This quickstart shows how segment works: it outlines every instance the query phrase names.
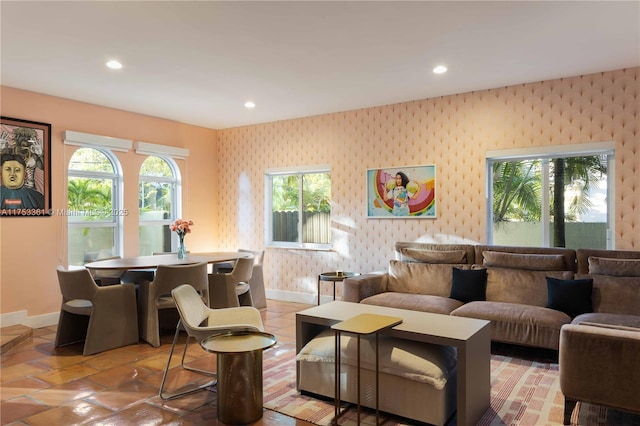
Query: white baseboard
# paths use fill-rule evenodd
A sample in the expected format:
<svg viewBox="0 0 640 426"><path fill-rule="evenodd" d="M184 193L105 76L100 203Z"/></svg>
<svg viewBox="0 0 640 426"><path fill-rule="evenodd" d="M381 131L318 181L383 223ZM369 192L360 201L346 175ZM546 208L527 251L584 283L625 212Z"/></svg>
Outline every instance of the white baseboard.
<svg viewBox="0 0 640 426"><path fill-rule="evenodd" d="M23 325L35 329L54 325L58 324L59 312L37 315L29 317L27 315L27 311L24 310L0 315L0 326L5 327L15 325Z"/></svg>
<svg viewBox="0 0 640 426"><path fill-rule="evenodd" d="M0 326L5 327L15 325L24 325L35 329L58 324L59 312L56 312L28 317L26 310L23 310L0 315ZM317 294L312 294L278 290L273 290L267 289L266 294L267 298L277 300L314 305L317 305ZM332 296L321 296L321 303L325 303L332 300Z"/></svg>
<svg viewBox="0 0 640 426"><path fill-rule="evenodd" d="M277 290L266 289L266 297L270 299L297 303L301 303L313 305L317 305L317 294L302 293L296 292ZM333 300L332 296L326 295L321 296L321 303L325 303L329 302ZM340 298L335 299L340 301Z"/></svg>

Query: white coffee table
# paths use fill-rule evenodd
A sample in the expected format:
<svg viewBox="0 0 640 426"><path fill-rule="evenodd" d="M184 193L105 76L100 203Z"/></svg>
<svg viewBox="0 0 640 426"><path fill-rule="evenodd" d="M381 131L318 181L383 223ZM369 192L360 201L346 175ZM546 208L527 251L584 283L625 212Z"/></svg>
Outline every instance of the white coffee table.
<svg viewBox="0 0 640 426"><path fill-rule="evenodd" d="M298 354L304 346L320 332L339 322L341 322L360 314L376 314L402 318L402 323L393 328L381 331L382 334L397 338L453 347L457 348L457 425L475 425L490 406L490 325L489 321L391 308L340 301L334 301L296 313L296 350Z"/></svg>

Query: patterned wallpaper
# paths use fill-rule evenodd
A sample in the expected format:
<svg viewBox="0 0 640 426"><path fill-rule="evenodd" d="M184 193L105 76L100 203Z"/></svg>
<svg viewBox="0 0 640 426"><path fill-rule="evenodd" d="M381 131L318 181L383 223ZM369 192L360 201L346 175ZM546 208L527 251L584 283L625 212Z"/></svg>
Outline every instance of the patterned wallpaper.
<svg viewBox="0 0 640 426"><path fill-rule="evenodd" d="M486 218L484 192L486 152L490 150L611 141L616 143L616 207L615 240L617 249L640 249L640 67L616 71L507 87L365 109L219 131L219 181L230 183L228 190L220 189L220 248L261 248L264 243L264 173L267 168L322 164L330 164L332 169L332 207L334 252L268 249L265 258L265 281L268 289L315 294L317 274L325 270L341 269L363 272L386 269L394 241L467 242L485 243ZM365 170L371 168L434 163L437 167L437 189L438 219L366 219ZM331 293L329 284L322 293Z"/></svg>

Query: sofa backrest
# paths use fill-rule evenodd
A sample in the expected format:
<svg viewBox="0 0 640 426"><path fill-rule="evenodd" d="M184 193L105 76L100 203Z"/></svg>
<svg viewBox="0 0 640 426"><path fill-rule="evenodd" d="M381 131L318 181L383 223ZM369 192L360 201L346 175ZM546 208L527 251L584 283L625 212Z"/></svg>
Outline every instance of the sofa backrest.
<svg viewBox="0 0 640 426"><path fill-rule="evenodd" d="M640 315L640 251L581 249L577 249L578 271L577 278L591 278L593 282L592 300L594 312L633 315Z"/></svg>
<svg viewBox="0 0 640 426"><path fill-rule="evenodd" d="M576 249L577 263L577 272L583 274L589 273L589 257L594 257L618 259L640 259L640 251L611 250L597 249Z"/></svg>
<svg viewBox="0 0 640 426"><path fill-rule="evenodd" d="M433 263L449 263L454 264L463 263L471 265L475 263L475 254L474 245L468 244L446 244L430 243L408 242L395 242L394 247L395 259L403 261Z"/></svg>
<svg viewBox="0 0 640 426"><path fill-rule="evenodd" d="M562 256L563 265L559 267L549 268L545 270L558 270L571 271L575 272L577 270L576 259L576 254L575 250L566 248L546 247L530 247L508 246L480 245L475 245L475 264L484 265L484 259L483 252L488 251L510 253L514 254L551 256L556 255ZM532 257L532 262L538 263L542 261L549 262L553 261L550 259L538 258ZM539 266L537 270L542 270Z"/></svg>
<svg viewBox="0 0 640 426"><path fill-rule="evenodd" d="M454 267L470 269L470 265L464 264L427 263L423 262L411 262L395 260L391 260L389 266L389 278L386 291L393 292L420 294L448 297L450 296L452 284Z"/></svg>
<svg viewBox="0 0 640 426"><path fill-rule="evenodd" d="M480 245L479 245L475 246L477 267L487 267L487 277L486 300L490 301L522 304L545 307L548 301L547 282L547 277L562 279L573 279L575 264L575 253L572 249L556 248Z"/></svg>

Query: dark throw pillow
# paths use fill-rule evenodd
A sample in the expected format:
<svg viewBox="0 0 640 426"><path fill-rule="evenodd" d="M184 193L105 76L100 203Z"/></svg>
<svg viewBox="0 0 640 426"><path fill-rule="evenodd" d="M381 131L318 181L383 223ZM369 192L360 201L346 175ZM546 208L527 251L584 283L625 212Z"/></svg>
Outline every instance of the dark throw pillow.
<svg viewBox="0 0 640 426"><path fill-rule="evenodd" d="M584 313L593 312L592 299L593 279L587 279L565 280L555 278L547 277L548 302L546 307L564 312L572 318Z"/></svg>
<svg viewBox="0 0 640 426"><path fill-rule="evenodd" d="M486 300L487 270L485 269L475 269L466 270L455 268L453 268L453 277L450 298L458 300L467 303L473 301L482 301Z"/></svg>

